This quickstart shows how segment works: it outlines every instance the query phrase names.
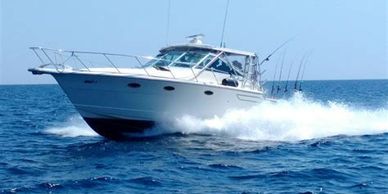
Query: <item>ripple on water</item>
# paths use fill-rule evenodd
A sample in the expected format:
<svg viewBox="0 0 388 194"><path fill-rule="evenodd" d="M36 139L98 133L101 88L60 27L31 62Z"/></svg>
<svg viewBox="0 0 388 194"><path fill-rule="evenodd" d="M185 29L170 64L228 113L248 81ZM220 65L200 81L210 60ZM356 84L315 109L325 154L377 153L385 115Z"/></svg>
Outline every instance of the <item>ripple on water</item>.
<svg viewBox="0 0 388 194"><path fill-rule="evenodd" d="M212 168L220 169L225 170L231 170L236 169L238 170L245 169L241 167L236 165L226 164L218 163L214 163L216 164L209 164L208 166Z"/></svg>
<svg viewBox="0 0 388 194"><path fill-rule="evenodd" d="M356 131L350 131L340 125L342 121L328 123L318 122L325 126L314 126L314 131L308 125L292 132L291 136L298 136L318 137L314 139L298 141L279 141L276 136L289 131L282 121L275 125L264 126L257 122L262 117L253 117L253 125L248 123L240 129L238 124L222 129L227 133L197 134L184 133L164 134L152 137L134 137L125 141L110 141L98 136L80 136L82 130L90 130L79 115L60 88L54 86L24 86L0 87L0 193L151 193L288 193L388 193L388 155L388 133L365 135L376 131L367 124L365 130L361 127ZM320 121L313 108L316 104L322 109L335 114L326 114L331 118L336 118L343 113L357 114L361 121L355 119L354 124L360 125L379 122L385 127L387 106L386 100L388 95L388 82L385 80L386 87L381 84L372 84L378 86L368 99L362 98L356 99L359 104L367 104L372 110L357 107L327 106L326 100L335 100L331 95L338 95L327 90L327 84L339 85L343 82L317 83L313 101L305 101L291 109L290 120L296 116L302 118L296 122L291 122L297 125L309 121L311 115L315 121ZM239 139L241 132L253 132L263 129L275 138L271 141L254 140L250 141ZM59 133L46 133L47 129L64 127L67 131L75 133L74 137L65 137ZM301 116L293 114L295 110L307 106L312 109ZM376 103L370 104L370 99L375 99L377 93L384 96ZM357 95L350 86L347 94L353 99ZM331 112L333 107L340 108L339 112ZM320 137L327 132L333 137ZM363 83L357 82L353 87L358 87ZM376 108L383 108L382 112L375 111ZM365 84L366 88L370 88L371 84ZM345 126L353 126L351 121ZM68 121L75 117L74 123ZM353 132L361 136L352 136ZM313 135L305 134L306 130ZM329 98L321 98L325 94ZM228 129L232 129L232 133L228 133Z"/></svg>
<svg viewBox="0 0 388 194"><path fill-rule="evenodd" d="M129 182L142 185L147 186L162 186L162 182L152 177L148 176L143 176L145 177L141 177L130 179L127 181Z"/></svg>

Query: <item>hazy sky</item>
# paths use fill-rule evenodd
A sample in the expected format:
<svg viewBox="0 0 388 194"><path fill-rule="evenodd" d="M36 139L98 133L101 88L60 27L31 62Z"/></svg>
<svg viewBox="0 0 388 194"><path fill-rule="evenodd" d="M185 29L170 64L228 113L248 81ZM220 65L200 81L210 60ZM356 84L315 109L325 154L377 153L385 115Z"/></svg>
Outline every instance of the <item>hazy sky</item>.
<svg viewBox="0 0 388 194"><path fill-rule="evenodd" d="M388 33L387 18L388 4L383 0L231 0L225 36L227 47L256 52L263 57L287 39L294 37L294 40L287 45L286 66L293 61L298 62L303 54L312 50L312 54L305 73L305 79L388 79L387 40ZM102 51L144 55L155 55L159 48L166 45L166 29L168 0L100 0L0 0L1 21L0 30L1 41L0 56L0 84L45 83L56 83L50 76L32 76L26 68L36 66L40 63L27 47L34 46L80 50ZM171 0L170 43L185 43L185 36L200 33L205 33L205 43L219 45L226 3L226 0ZM268 71L266 77L270 79L276 63L282 52L279 52L272 60L264 66Z"/></svg>

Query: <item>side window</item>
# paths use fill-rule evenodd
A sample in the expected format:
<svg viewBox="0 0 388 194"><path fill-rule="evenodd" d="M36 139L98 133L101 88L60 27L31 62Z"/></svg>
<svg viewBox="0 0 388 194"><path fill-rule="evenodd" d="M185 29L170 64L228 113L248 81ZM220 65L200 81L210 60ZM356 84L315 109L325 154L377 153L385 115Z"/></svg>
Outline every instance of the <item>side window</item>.
<svg viewBox="0 0 388 194"><path fill-rule="evenodd" d="M218 59L209 67L219 72L220 72L231 74L229 73L234 74L233 70L222 60L220 59Z"/></svg>
<svg viewBox="0 0 388 194"><path fill-rule="evenodd" d="M215 56L209 55L204 59L203 59L201 63L196 66L196 68L201 69L211 61L214 57Z"/></svg>

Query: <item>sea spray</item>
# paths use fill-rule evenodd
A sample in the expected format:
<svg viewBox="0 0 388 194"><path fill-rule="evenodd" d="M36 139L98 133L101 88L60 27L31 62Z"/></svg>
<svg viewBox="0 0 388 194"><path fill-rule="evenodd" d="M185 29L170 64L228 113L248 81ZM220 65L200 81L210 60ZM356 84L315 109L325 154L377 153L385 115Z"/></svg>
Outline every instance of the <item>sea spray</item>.
<svg viewBox="0 0 388 194"><path fill-rule="evenodd" d="M231 109L221 116L215 116L212 118L199 118L188 115L167 120L151 130L147 130L142 134L136 134L133 136L152 136L171 133L196 134L207 134L218 135L247 140L293 141L303 140L317 138L339 135L358 135L375 134L388 132L388 109L384 108L372 110L352 107L343 103L331 102L323 103L305 98L301 93L297 93L292 97L286 100L282 98L276 102L265 101L247 110ZM74 115L64 123L58 126L49 128L44 131L47 133L67 137L90 136L98 136L82 119L79 115Z"/></svg>
<svg viewBox="0 0 388 194"><path fill-rule="evenodd" d="M223 116L204 119L194 117L187 115L176 119L173 129L182 133L200 133L222 135L249 140L293 141L325 137L339 135L355 135L374 134L388 132L388 110L384 109L370 110L351 107L345 104L333 102L321 103L306 99L302 94L298 93L288 100L279 100L275 103L271 102L264 102L255 106L248 110L229 110Z"/></svg>
<svg viewBox="0 0 388 194"><path fill-rule="evenodd" d="M78 115L74 115L69 118L65 123L62 123L57 126L48 128L44 131L45 133L50 134L56 135L64 137L69 137L90 136L98 136L98 134L91 129L82 118Z"/></svg>

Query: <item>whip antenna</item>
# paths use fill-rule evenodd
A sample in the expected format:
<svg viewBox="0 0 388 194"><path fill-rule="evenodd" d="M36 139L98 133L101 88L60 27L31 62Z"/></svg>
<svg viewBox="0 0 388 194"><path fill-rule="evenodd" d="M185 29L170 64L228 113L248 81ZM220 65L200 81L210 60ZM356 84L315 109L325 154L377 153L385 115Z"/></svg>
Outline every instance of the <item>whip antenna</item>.
<svg viewBox="0 0 388 194"><path fill-rule="evenodd" d="M170 14L171 4L171 0L168 0L167 15L167 19L166 34L166 46L170 45L169 44L169 36L170 20Z"/></svg>
<svg viewBox="0 0 388 194"><path fill-rule="evenodd" d="M226 9L225 12L223 25L221 38L220 47L225 47L224 38L224 36L226 24L228 12L230 1L231 0L228 0L227 3Z"/></svg>

